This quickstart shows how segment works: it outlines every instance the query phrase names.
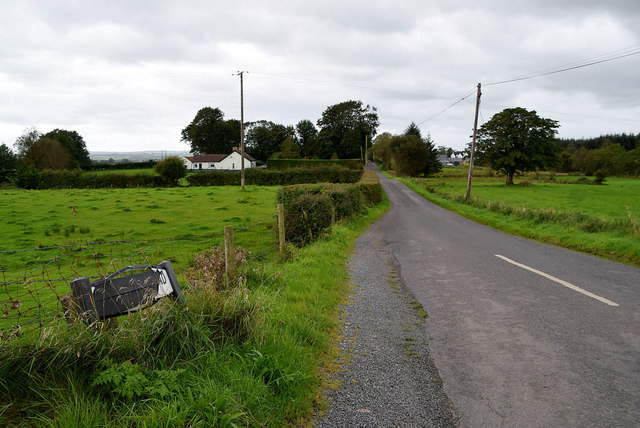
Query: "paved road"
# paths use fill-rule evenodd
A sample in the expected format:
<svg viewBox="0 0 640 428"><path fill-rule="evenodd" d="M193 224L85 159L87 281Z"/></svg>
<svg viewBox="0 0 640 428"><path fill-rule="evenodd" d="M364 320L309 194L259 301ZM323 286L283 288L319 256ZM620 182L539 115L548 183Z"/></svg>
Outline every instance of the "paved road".
<svg viewBox="0 0 640 428"><path fill-rule="evenodd" d="M433 360L440 373L445 389L463 426L478 427L514 426L575 427L600 426L640 426L640 269L511 236L462 218L425 200L400 183L380 175L383 186L392 203L392 208L380 221L380 241L398 262L402 281L429 314L424 326Z"/></svg>

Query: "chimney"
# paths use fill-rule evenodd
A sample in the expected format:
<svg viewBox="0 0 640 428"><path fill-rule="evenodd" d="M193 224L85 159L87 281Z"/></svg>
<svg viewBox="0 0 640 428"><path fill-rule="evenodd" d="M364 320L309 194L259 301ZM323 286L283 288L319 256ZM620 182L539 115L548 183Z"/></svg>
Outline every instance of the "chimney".
<svg viewBox="0 0 640 428"><path fill-rule="evenodd" d="M232 147L232 151L239 151L239 148L237 146L233 146L235 147Z"/></svg>

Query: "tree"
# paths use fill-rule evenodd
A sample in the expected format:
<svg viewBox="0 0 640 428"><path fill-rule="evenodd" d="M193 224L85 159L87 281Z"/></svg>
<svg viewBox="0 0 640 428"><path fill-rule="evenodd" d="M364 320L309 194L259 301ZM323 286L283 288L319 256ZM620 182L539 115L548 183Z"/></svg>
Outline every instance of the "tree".
<svg viewBox="0 0 640 428"><path fill-rule="evenodd" d="M66 148L71 158L70 163L67 167L76 168L86 168L91 166L91 160L83 137L75 131L71 131L59 129L54 130L49 132L42 137L58 141L62 146Z"/></svg>
<svg viewBox="0 0 640 428"><path fill-rule="evenodd" d="M318 155L318 148L316 143L318 131L313 123L309 120L300 120L295 127L299 145L303 156L310 158Z"/></svg>
<svg viewBox="0 0 640 428"><path fill-rule="evenodd" d="M280 146L288 137L292 138L296 137L293 129L285 126L268 121L261 120L247 124L246 140L247 152L257 159L266 161L280 151Z"/></svg>
<svg viewBox="0 0 640 428"><path fill-rule="evenodd" d="M34 144L26 153L24 159L24 163L40 170L47 169L59 170L68 168L71 160L71 157L68 150L58 141L49 138L41 137Z"/></svg>
<svg viewBox="0 0 640 428"><path fill-rule="evenodd" d="M405 131L404 135L394 136L386 136L383 138L377 138L374 147L376 157L381 156L383 163L383 169L391 168L399 175L417 176L421 174L430 175L441 170L441 165L438 159L438 153L430 136L422 139L420 129L412 122Z"/></svg>
<svg viewBox="0 0 640 428"><path fill-rule="evenodd" d="M170 156L154 165L154 169L160 176L164 178L168 181L173 184L177 184L178 180L186 176L187 170L186 166L182 159L178 157L174 156Z"/></svg>
<svg viewBox="0 0 640 428"><path fill-rule="evenodd" d="M404 135L414 135L421 139L422 139L422 137L421 132L419 128L415 123L416 122L411 122L409 126L405 129Z"/></svg>
<svg viewBox="0 0 640 428"><path fill-rule="evenodd" d="M18 159L23 160L29 150L32 149L36 142L40 139L42 135L35 127L25 129L23 134L16 139L14 146L16 148Z"/></svg>
<svg viewBox="0 0 640 428"><path fill-rule="evenodd" d="M192 153L206 153L219 154L230 153L233 147L240 145L240 122L235 120L224 121L224 113L218 108L204 107L198 111L192 122L181 131L181 140L190 143Z"/></svg>
<svg viewBox="0 0 640 428"><path fill-rule="evenodd" d="M17 164L17 159L15 155L7 145L3 143L0 147L0 182L7 181L10 176L12 175L16 168Z"/></svg>
<svg viewBox="0 0 640 428"><path fill-rule="evenodd" d="M390 147L393 136L389 132L385 132L380 134L374 139L374 143L372 149L374 156L374 161L382 163L382 168L387 170L391 169L391 149Z"/></svg>
<svg viewBox="0 0 640 428"><path fill-rule="evenodd" d="M496 114L478 130L476 151L478 162L489 164L493 169L505 173L506 185L512 185L515 172L531 171L553 165L556 161L559 147L553 140L559 126L557 121L539 117L536 112L517 107L506 109Z"/></svg>
<svg viewBox="0 0 640 428"><path fill-rule="evenodd" d="M396 136L391 139L390 148L392 158L391 163L394 170L398 175L415 177L424 171L429 155L429 151L421 138L413 134Z"/></svg>
<svg viewBox="0 0 640 428"><path fill-rule="evenodd" d="M318 135L320 152L325 159L335 152L341 159L358 158L365 143L365 137L369 146L379 124L379 119L375 108L368 105L364 106L361 101L355 101L351 100L327 107L323 113L321 118L317 121L320 131Z"/></svg>
<svg viewBox="0 0 640 428"><path fill-rule="evenodd" d="M300 159L300 148L296 142L291 137L287 137L282 143L280 147L281 151L280 152L280 157L283 159Z"/></svg>

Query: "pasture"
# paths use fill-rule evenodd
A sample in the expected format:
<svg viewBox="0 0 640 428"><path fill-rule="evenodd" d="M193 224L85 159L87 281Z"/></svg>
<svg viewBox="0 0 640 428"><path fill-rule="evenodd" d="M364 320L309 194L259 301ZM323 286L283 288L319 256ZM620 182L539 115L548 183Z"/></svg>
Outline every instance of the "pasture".
<svg viewBox="0 0 640 428"><path fill-rule="evenodd" d="M115 327L68 324L60 318L49 320L35 341L27 334L0 342L0 426L303 426L318 403L322 367L338 353L331 343L339 325L338 310L349 290L345 263L359 234L388 208L388 203L379 204L347 223L339 223L322 239L302 249L292 249L289 259L278 257L273 228L277 187L248 186L244 193L237 187L207 187L160 189L6 191L0 192L3 242L0 250L32 249L24 252L0 253L4 295L25 289L19 309L56 300L53 292L46 301L42 283L54 283L68 293L68 280L78 274L104 274L124 265L170 259L186 292L186 305L174 305L168 298L144 311L121 317ZM243 269L244 278L228 288L218 288L210 276L193 281L188 271L199 266L195 254L220 243L223 227L230 224L236 227L236 243L252 253ZM205 270L225 268L219 257L210 259ZM40 251L32 248L54 245L59 247ZM31 299L35 288L41 299Z"/></svg>
<svg viewBox="0 0 640 428"><path fill-rule="evenodd" d="M276 211L275 187L248 186L243 193L239 187L193 188L118 189L6 190L0 192L0 215L4 220L0 226L0 276L1 285L0 304L4 307L20 305L20 311L6 310L0 328L59 313L59 298L70 291L69 282L79 276L95 277L107 275L124 266L139 264L156 264L163 260L171 260L180 281L184 279L182 272L193 263L194 255L222 242L224 226L230 225L237 229L249 228L236 236L236 243L252 252L257 257L269 256L274 246L273 215Z"/></svg>

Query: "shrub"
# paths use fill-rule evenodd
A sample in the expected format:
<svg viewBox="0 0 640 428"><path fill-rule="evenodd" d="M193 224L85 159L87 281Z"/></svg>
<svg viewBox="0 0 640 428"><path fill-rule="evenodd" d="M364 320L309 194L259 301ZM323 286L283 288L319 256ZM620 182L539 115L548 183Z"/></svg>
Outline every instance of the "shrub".
<svg viewBox="0 0 640 428"><path fill-rule="evenodd" d="M374 171L368 170L363 173L361 180L357 184L357 186L367 204L367 205L371 206L380 203L382 200L382 188L377 175Z"/></svg>
<svg viewBox="0 0 640 428"><path fill-rule="evenodd" d="M598 185L602 185L605 182L606 178L606 172L602 169L598 169L594 174L595 178L594 179L594 184Z"/></svg>
<svg viewBox="0 0 640 428"><path fill-rule="evenodd" d="M14 180L15 186L26 189L36 189L39 187L40 179L40 175L38 171L34 168L30 166L24 167L19 167L15 175Z"/></svg>
<svg viewBox="0 0 640 428"><path fill-rule="evenodd" d="M186 176L187 170L186 166L183 161L179 158L175 156L170 156L163 160L158 162L153 168L159 175L169 182L173 184L177 184L178 180Z"/></svg>
<svg viewBox="0 0 640 428"><path fill-rule="evenodd" d="M330 197L324 194L319 194L305 193L296 197L287 205L285 205L285 237L287 241L299 246L305 245L316 239L331 226L333 208Z"/></svg>

